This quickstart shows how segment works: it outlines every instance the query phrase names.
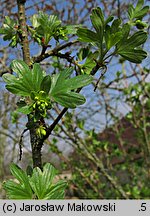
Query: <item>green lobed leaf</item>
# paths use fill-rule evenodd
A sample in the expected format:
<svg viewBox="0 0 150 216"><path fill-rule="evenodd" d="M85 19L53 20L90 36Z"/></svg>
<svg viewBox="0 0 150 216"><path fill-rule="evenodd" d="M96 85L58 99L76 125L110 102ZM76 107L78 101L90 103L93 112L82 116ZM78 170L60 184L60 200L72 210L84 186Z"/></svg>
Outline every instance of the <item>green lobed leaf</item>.
<svg viewBox="0 0 150 216"><path fill-rule="evenodd" d="M67 185L66 182L65 182L62 180L61 180L54 185L52 185L50 192L45 195L44 199L48 200L51 199L64 199L65 191Z"/></svg>
<svg viewBox="0 0 150 216"><path fill-rule="evenodd" d="M18 83L16 83L8 84L6 85L6 89L12 93L17 95L24 96L29 96L30 94L30 90L22 84L22 82Z"/></svg>
<svg viewBox="0 0 150 216"><path fill-rule="evenodd" d="M53 75L52 78L51 88L50 91L51 93L55 91L55 89L59 88L63 83L65 79L69 78L69 77L72 73L73 72L73 68L71 67L69 68L67 68L63 70L58 74Z"/></svg>
<svg viewBox="0 0 150 216"><path fill-rule="evenodd" d="M21 77L25 74L28 73L28 76L30 74L30 70L28 66L24 61L20 60L14 60L12 61L10 66L13 71L16 72L19 77Z"/></svg>
<svg viewBox="0 0 150 216"><path fill-rule="evenodd" d="M25 172L15 164L12 164L10 168L13 175L18 181L18 183L12 180L9 180L3 184L4 188L6 191L9 198L10 199L59 199L63 199L64 197L64 191L66 187L66 182L62 180L59 181L55 183L53 183L54 178L56 174L56 170L53 166L48 163L46 164L45 164L42 171L37 167L32 170L30 169L30 175L27 176L26 172Z"/></svg>
<svg viewBox="0 0 150 216"><path fill-rule="evenodd" d="M134 8L132 4L130 4L128 10L128 15L131 20L133 17L134 12Z"/></svg>
<svg viewBox="0 0 150 216"><path fill-rule="evenodd" d="M25 79L29 81L28 82L30 82L30 85L32 86L31 90L32 88L32 91L38 92L40 89L43 78L44 80L45 74L41 68L39 64L35 63L33 66L33 68L31 72L31 74L30 81L28 79L28 78L25 74Z"/></svg>
<svg viewBox="0 0 150 216"><path fill-rule="evenodd" d="M92 42L96 41L99 42L99 38L97 34L94 32L88 29L84 28L79 28L77 32L77 36L79 37L78 40L84 42Z"/></svg>
<svg viewBox="0 0 150 216"><path fill-rule="evenodd" d="M139 31L135 33L131 36L128 39L128 28L126 24L127 30L126 32L125 30L125 35L123 35L123 37L120 42L119 42L116 47L118 49L116 50L118 54L119 54L127 60L128 60L135 63L141 63L144 58L146 58L147 54L146 52L139 47L140 45L144 44L147 39L147 33L143 31Z"/></svg>
<svg viewBox="0 0 150 216"><path fill-rule="evenodd" d="M92 24L98 34L98 35L100 39L100 41L102 41L104 30L104 24L105 24L104 20L104 16L102 11L98 6L96 9L95 7L92 11L92 14L90 16Z"/></svg>
<svg viewBox="0 0 150 216"><path fill-rule="evenodd" d="M72 90L80 88L89 84L93 81L93 77L89 75L85 75L87 74L83 75L79 75L70 79L66 80L65 80L64 84L64 88L62 86L62 90L63 88L64 90L66 85L67 86L67 90Z"/></svg>
<svg viewBox="0 0 150 216"><path fill-rule="evenodd" d="M132 62L135 63L141 63L143 59L144 60L147 56L147 53L144 51L140 49L130 49L126 50L123 50L118 52L121 56L127 60Z"/></svg>
<svg viewBox="0 0 150 216"><path fill-rule="evenodd" d="M42 81L40 86L40 90L41 90L47 93L48 94L50 90L51 86L51 79L50 75L48 75L44 77Z"/></svg>
<svg viewBox="0 0 150 216"><path fill-rule="evenodd" d="M31 199L32 197L32 190L29 183L28 177L24 171L19 167L15 164L13 162L10 166L10 169L12 174L19 182L17 183L11 180L7 181L4 185L4 189L5 188L10 199Z"/></svg>
<svg viewBox="0 0 150 216"><path fill-rule="evenodd" d="M129 48L133 47L137 47L141 45L146 42L148 35L147 37L147 33L142 31L139 31L135 33L129 38L125 41L124 42L123 47L128 47L126 48L130 47Z"/></svg>
<svg viewBox="0 0 150 216"><path fill-rule="evenodd" d="M79 105L80 105L84 104L86 100L85 100L84 96L78 93L72 92L65 92L67 91L63 92L64 91L51 95L52 99L56 102L65 107L70 108L75 108Z"/></svg>
<svg viewBox="0 0 150 216"><path fill-rule="evenodd" d="M5 74L3 77L4 81L8 84L6 86L7 90L15 94L23 96L29 96L32 91L36 92L40 91L41 83L45 75L45 74L41 68L40 69L40 65L35 63L33 66L32 72L24 61L20 60L13 60L11 64L11 67L13 71L17 73L18 76L16 77L13 75L9 74Z"/></svg>
<svg viewBox="0 0 150 216"><path fill-rule="evenodd" d="M88 75L81 75L68 79L73 69L72 68L68 68L68 69L62 71L58 74L54 76L53 75L52 82L50 93L50 97L56 102L62 105L63 106L70 108L74 108L78 105L80 105L84 103L85 102L85 98L81 95L77 93L71 91L82 87L91 83L92 81L92 77Z"/></svg>
<svg viewBox="0 0 150 216"><path fill-rule="evenodd" d="M90 52L87 57L85 63L82 65L81 70L86 74L90 74L90 73L92 69L96 64L95 60L96 60L99 55L99 52L97 51L93 52L95 53Z"/></svg>
<svg viewBox="0 0 150 216"><path fill-rule="evenodd" d="M54 184L53 181L54 178L56 174L56 171L54 167L48 163L46 164L45 164L43 168L43 172L37 167L33 169L33 173L31 178L30 179L30 183L33 190L38 198L39 199L52 199L55 197L59 197L62 192L64 195L64 191L65 187L59 187L57 186L62 184L65 185L67 184L63 181L58 182Z"/></svg>
<svg viewBox="0 0 150 216"><path fill-rule="evenodd" d="M120 25L121 23L121 19L116 19L112 22L111 29L111 33L116 33L121 31Z"/></svg>
<svg viewBox="0 0 150 216"><path fill-rule="evenodd" d="M43 167L43 172L37 167L33 169L33 173L31 178L30 179L30 183L32 188L36 195L37 195L38 199L44 199L45 194L47 194L50 190L51 185L54 177L56 175L56 171L54 167L48 163Z"/></svg>
<svg viewBox="0 0 150 216"><path fill-rule="evenodd" d="M123 36L122 37L122 33L119 27L120 23L120 21L118 18L117 20L114 20L113 24L112 22L112 26L107 25L105 28L105 39L107 50L108 50L113 46L114 46L121 40Z"/></svg>
<svg viewBox="0 0 150 216"><path fill-rule="evenodd" d="M134 18L138 19L142 19L148 12L149 10L149 6L147 6L143 7L141 10L137 11L134 15Z"/></svg>
<svg viewBox="0 0 150 216"><path fill-rule="evenodd" d="M67 34L76 34L78 29L82 26L80 24L78 25L68 25L66 26Z"/></svg>
<svg viewBox="0 0 150 216"><path fill-rule="evenodd" d="M148 13L149 7L150 6L144 6L143 8L144 2L144 0L138 0L136 7L134 9L133 5L130 4L129 7L128 11L128 15L130 19L130 20L137 19L141 19L141 21L143 17Z"/></svg>
<svg viewBox="0 0 150 216"><path fill-rule="evenodd" d="M10 165L10 170L13 176L22 184L23 184L28 191L29 192L31 192L31 188L28 180L28 176L26 174L20 167L13 163Z"/></svg>
<svg viewBox="0 0 150 216"><path fill-rule="evenodd" d="M109 16L105 21L105 26L109 23L114 19L114 16Z"/></svg>
<svg viewBox="0 0 150 216"><path fill-rule="evenodd" d="M20 199L18 200L27 199L32 199L32 193L28 193L30 192L25 188L22 187L22 185L18 184L11 180L9 180L3 184L3 186L6 191L6 193L9 199Z"/></svg>
<svg viewBox="0 0 150 216"><path fill-rule="evenodd" d="M8 84L15 83L17 79L14 75L7 73L5 75L4 73L2 77L4 81L5 82Z"/></svg>
<svg viewBox="0 0 150 216"><path fill-rule="evenodd" d="M66 91L74 90L82 87L87 85L91 83L93 79L92 76L88 75L84 74L86 75L79 75L75 77L65 80L60 84L59 85L57 84L51 93L51 95L58 94L59 92Z"/></svg>
<svg viewBox="0 0 150 216"><path fill-rule="evenodd" d="M144 3L144 0L138 0L136 7L136 9L137 11L141 9Z"/></svg>
<svg viewBox="0 0 150 216"><path fill-rule="evenodd" d="M27 114L31 113L31 109L30 106L27 105L22 107L17 108L17 110L15 111L20 112L27 115Z"/></svg>

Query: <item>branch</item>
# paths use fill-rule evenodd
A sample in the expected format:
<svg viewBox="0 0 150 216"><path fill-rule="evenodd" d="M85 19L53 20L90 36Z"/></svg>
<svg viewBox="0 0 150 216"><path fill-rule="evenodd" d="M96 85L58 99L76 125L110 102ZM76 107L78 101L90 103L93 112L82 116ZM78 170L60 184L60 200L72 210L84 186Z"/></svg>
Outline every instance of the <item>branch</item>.
<svg viewBox="0 0 150 216"><path fill-rule="evenodd" d="M60 45L51 50L46 53L40 55L36 57L33 57L33 61L34 63L38 63L51 56L57 56L59 51L71 46L72 45L78 43L78 41L76 40L74 41L72 41L62 45Z"/></svg>
<svg viewBox="0 0 150 216"><path fill-rule="evenodd" d="M23 54L23 59L29 66L30 64L30 57L29 44L28 35L26 22L25 7L26 0L17 0L18 8L18 13L19 27L20 41L21 39Z"/></svg>
<svg viewBox="0 0 150 216"><path fill-rule="evenodd" d="M48 138L51 133L54 129L55 127L61 119L63 116L68 110L68 108L64 108L57 117L52 124L48 127L46 131L46 135L43 137L43 141ZM96 65L92 70L90 74L93 75L96 73L101 66L97 63ZM78 88L80 89L77 89L78 94L80 92L82 88Z"/></svg>

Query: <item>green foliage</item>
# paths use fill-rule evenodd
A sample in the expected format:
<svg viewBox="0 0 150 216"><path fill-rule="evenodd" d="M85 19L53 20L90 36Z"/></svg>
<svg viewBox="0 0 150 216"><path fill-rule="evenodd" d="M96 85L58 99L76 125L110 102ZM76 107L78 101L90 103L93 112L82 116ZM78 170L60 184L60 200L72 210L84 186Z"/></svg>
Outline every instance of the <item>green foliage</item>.
<svg viewBox="0 0 150 216"><path fill-rule="evenodd" d="M123 37L117 45L117 49L116 53L120 54L122 57L132 62L137 63L141 63L141 61L147 57L147 53L140 48L139 46L143 44L144 44L147 39L147 33L142 31L139 31L135 33L130 37L128 37L130 27L127 23L124 29L124 35ZM135 57L136 55L136 59Z"/></svg>
<svg viewBox="0 0 150 216"><path fill-rule="evenodd" d="M132 4L129 5L128 14L129 20L129 24L135 26L136 26L137 29L141 29L148 28L148 24L141 20L147 15L145 14L147 14L149 10L149 6L144 6L143 8L144 2L144 0L138 0L136 7L134 8Z"/></svg>
<svg viewBox="0 0 150 216"><path fill-rule="evenodd" d="M22 96L30 96L30 95L32 91L37 92L40 90L40 86L43 79L45 75L39 65L40 64L34 64L32 70L30 70L28 66L24 61L20 60L13 60L11 64L11 67L14 72L16 72L16 76L9 74L8 73L3 75L3 78L6 83L7 83L6 87L8 91L12 92L14 94Z"/></svg>
<svg viewBox="0 0 150 216"><path fill-rule="evenodd" d="M105 36L106 46L107 50L108 50L117 44L122 38L122 32L120 27L121 21L120 19L117 19L113 21L111 26L107 25L106 24L105 31Z"/></svg>
<svg viewBox="0 0 150 216"><path fill-rule="evenodd" d="M111 16L107 18L109 19L104 20L104 16L101 9L98 7L92 10L91 19L92 24L95 30L95 32L90 30L86 28L79 28L77 32L78 39L83 42L87 42L91 44L95 47L96 47L99 54L97 61L99 64L103 64L107 58L116 54L120 55L125 59L131 62L136 63L141 63L143 59L145 59L147 55L147 54L140 46L144 44L147 38L147 33L142 31L137 31L137 32L130 35L129 35L131 27L131 25L126 23L127 24L122 25L122 21L119 19L115 19ZM147 6L142 13L142 17L146 15L147 11ZM114 51L110 54L106 54L114 47ZM138 23L136 20L136 24L140 25L139 20ZM137 8L140 8L139 3L140 5L140 0Z"/></svg>
<svg viewBox="0 0 150 216"><path fill-rule="evenodd" d="M66 39L64 31L65 29L64 30L61 26L61 21L56 17L58 16L53 15L47 16L49 15L42 13L44 12L39 12L39 15L33 15L32 19L31 19L33 27L34 27L34 32L33 30L31 31L32 35L41 46L42 42L44 45L48 45L49 42L52 38L53 37L58 40L59 38L64 39Z"/></svg>
<svg viewBox="0 0 150 216"><path fill-rule="evenodd" d="M36 14L32 16L31 20L33 28L28 27L31 34L35 41L40 45L42 45L47 46L52 38L52 37L56 40L58 41L60 39L64 40L68 40L67 34L75 34L78 27L78 25L74 25L64 26L61 25L61 20L59 20L57 16L53 15L47 16L49 15L42 13L44 12L39 12L38 16L37 14Z"/></svg>
<svg viewBox="0 0 150 216"><path fill-rule="evenodd" d="M88 75L81 75L68 79L71 74L72 74L73 70L72 68L68 68L58 74L53 76L52 79L52 86L51 88L50 95L54 101L58 102L60 104L65 107L75 108L78 105L85 103L85 99L81 94L71 91L80 88L87 85L91 83L92 79L92 77Z"/></svg>
<svg viewBox="0 0 150 216"><path fill-rule="evenodd" d="M91 21L96 32L90 30L85 28L79 28L77 32L77 36L79 37L79 41L85 42L89 42L93 45L97 46L101 56L103 52L103 48L102 43L103 45L104 28L105 23L104 20L104 16L101 9L99 8L94 8L92 11L91 17Z"/></svg>
<svg viewBox="0 0 150 216"><path fill-rule="evenodd" d="M18 26L18 22L13 20L14 19L9 18L11 17L6 16L2 27L0 29L0 34L4 35L3 38L6 41L7 40L11 41L9 45L9 46L14 47L15 47L20 40L19 37Z"/></svg>
<svg viewBox="0 0 150 216"><path fill-rule="evenodd" d="M118 192L111 184L101 171L102 171L99 167L99 165L102 161L105 171L106 169L107 173L112 179L117 180L117 185L122 187L124 191L129 197L129 198L136 199L146 198L150 196L149 183L147 186L148 178L148 173L146 173L147 167L143 158L137 159L139 160L132 161L132 157L141 152L143 150L138 146L134 145L129 148L126 153L120 148L118 144L107 141L107 137L104 141L100 141L99 134L96 134L93 130L89 131L81 130L86 132L85 141L85 145L81 151L80 148L75 148L69 163L72 167L72 178L71 182L75 189L74 193L78 198L83 199L114 199L116 198L121 199L122 197ZM122 131L122 135L120 133L118 139L124 134ZM93 154L95 159L91 160ZM127 146L128 142L124 144ZM86 151L84 149L86 145ZM137 130L137 135L139 132Z"/></svg>
<svg viewBox="0 0 150 216"><path fill-rule="evenodd" d="M48 163L46 164L45 164L42 172L39 167L34 168L31 175L27 175L22 169L15 164L11 164L10 167L11 172L14 177L15 177L17 181L11 180L6 181L4 184L4 188L6 191L9 199L42 199L46 200L53 199L63 199L64 197L65 189L67 185L65 181L61 180L60 180L53 184L54 178L56 175L56 170L53 166Z"/></svg>
<svg viewBox="0 0 150 216"><path fill-rule="evenodd" d="M92 69L96 64L96 61L93 60L96 60L99 55L99 52L98 51L92 52L91 52L89 48L89 51L86 57L86 59L84 63L80 65L80 69L82 74L90 74L90 73ZM79 54L80 56L80 51Z"/></svg>
<svg viewBox="0 0 150 216"><path fill-rule="evenodd" d="M143 8L144 2L144 0L138 0L136 7L134 8L132 4L129 5L128 14L128 15L131 21L132 20L137 19L142 20L142 19L147 13L149 9L149 6L144 6Z"/></svg>
<svg viewBox="0 0 150 216"><path fill-rule="evenodd" d="M41 116L46 117L46 111L51 108L51 104L53 101L58 103L65 107L74 108L78 105L82 105L85 101L85 97L76 92L72 91L80 88L89 84L92 82L92 77L88 75L80 75L69 79L69 78L73 71L73 68L69 68L62 71L58 74L56 74L51 77L48 75L41 69L39 64L34 64L32 70L28 67L26 63L20 60L12 60L11 67L14 72L16 72L16 76L11 74L4 74L3 77L4 81L7 83L6 86L7 90L8 90L14 94L19 95L23 97L27 97L28 95L28 100L23 100L18 103L19 109L17 110L23 113L28 114L34 112L37 118Z"/></svg>
<svg viewBox="0 0 150 216"><path fill-rule="evenodd" d="M146 58L147 54L142 48L147 38L147 33L142 30L148 27L142 20L147 13L149 8L148 6L143 7L144 1L138 0L137 6L130 5L128 12L129 21L124 24L121 19L110 16L106 19L102 11L99 7L93 9L90 17L93 29L82 28L78 25L62 26L61 20L55 15L47 15L40 11L38 15L34 15L31 19L32 26L27 26L32 39L43 47L42 52L39 57L43 57L43 50L50 47L49 43L51 39L55 39L57 43L61 40L68 40L68 34L77 35L79 41L89 43L87 47L80 49L77 56L80 63L68 61L71 63L76 63L77 69L82 75L72 77L73 67L63 69L63 64L59 63L59 59L51 64L60 71L51 76L46 74L37 63L28 66L24 61L18 60L14 60L11 64L12 74L4 74L3 78L6 83L6 89L12 93L21 97L17 104L18 106L18 111L29 115L31 122L28 122L27 127L30 131L30 136L32 132L31 128L35 128L35 138L38 134L39 141L47 134L48 128L43 119L47 117L47 111L50 110L55 102L67 108L74 108L86 102L83 95L79 94L81 88L91 83L93 78L89 75L96 64L102 69L108 64L107 60L111 57L118 55L124 59L134 63L140 63ZM143 159L135 163L131 168L126 180L121 181L121 176L117 173L121 170L127 173L127 168L131 165L128 153L134 152L139 152L139 147L132 147L126 150L122 149L115 143L110 143L106 140L101 142L94 130L89 131L85 131L84 126L85 121L79 119L77 122L78 129L85 134L85 140L78 141L78 133L71 139L75 141L76 145L74 154L70 161L69 166L73 164L73 178L72 182L78 190L77 193L81 198L122 198L118 189L120 184L124 191L131 198L140 198L141 195L145 196L149 196L150 192L146 182L144 170L146 166ZM64 191L66 187L66 182L62 181L56 183L52 183L56 172L55 168L48 164L43 167L43 171L37 167L29 170L26 173L16 165L12 164L10 168L13 175L17 181L10 180L4 183L4 187L10 199L60 199L64 198ZM127 117L132 123L138 117L139 134L145 143L143 132L145 132L149 126L149 117L140 116L143 109L142 105L141 96L144 96L144 108L146 107L145 113L148 113L150 108L150 99L148 98L150 87L148 83L143 86L137 85L131 85L128 89L124 89L125 94L128 94L127 101L133 103L135 113L130 112ZM11 41L10 46L14 47L21 42L22 33L18 27L18 23L6 16L3 26L0 30L0 34L4 35L3 39ZM66 127L67 131L72 137L73 127L72 113L68 113L65 117L65 122L62 128ZM50 149L61 157L61 152L56 145L57 141L54 137ZM120 165L113 164L112 161L117 158L126 161ZM18 114L15 112L12 116L13 123L18 121ZM137 185L137 176L144 176L139 185ZM52 50L53 55L58 58L57 48ZM122 130L115 136L120 140ZM60 129L57 125L55 132L60 133ZM120 72L118 72L116 77L120 78ZM136 33L133 26L137 27ZM58 50L62 48L58 46ZM47 57L50 53L46 53ZM145 95L142 94L145 90ZM134 176L131 182L130 179ZM116 180L117 175L118 183Z"/></svg>
<svg viewBox="0 0 150 216"><path fill-rule="evenodd" d="M53 15L48 16L48 15L40 11L38 15L36 14L32 16L31 20L32 26L27 26L30 33L35 42L36 42L40 45L45 46L47 46L52 38L53 38L58 41L60 39L64 40L68 40L68 34L76 34L76 32L80 25L74 25L62 26L61 24L61 20L59 20L57 16ZM18 26L18 22L14 20L7 16L6 15L3 25L0 29L0 34L4 35L3 39L11 41L9 45L13 47L17 46L18 43L21 43L20 36L21 38L21 33Z"/></svg>

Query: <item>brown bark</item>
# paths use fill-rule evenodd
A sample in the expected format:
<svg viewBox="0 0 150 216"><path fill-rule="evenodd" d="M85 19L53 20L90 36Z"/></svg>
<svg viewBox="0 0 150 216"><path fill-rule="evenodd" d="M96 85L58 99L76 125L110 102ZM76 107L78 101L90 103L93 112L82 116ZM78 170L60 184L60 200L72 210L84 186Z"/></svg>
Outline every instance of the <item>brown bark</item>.
<svg viewBox="0 0 150 216"><path fill-rule="evenodd" d="M27 27L26 23L25 6L26 0L17 0L18 7L18 11L19 29L19 33L22 46L23 58L23 59L30 67L30 53L29 44ZM36 132L36 128L38 127L37 123L34 123L33 120L32 116L29 115L28 118L28 124L27 124L30 131L30 139L32 151L33 168L34 167L38 167L42 168L41 147L42 149L43 143L43 142L39 137Z"/></svg>

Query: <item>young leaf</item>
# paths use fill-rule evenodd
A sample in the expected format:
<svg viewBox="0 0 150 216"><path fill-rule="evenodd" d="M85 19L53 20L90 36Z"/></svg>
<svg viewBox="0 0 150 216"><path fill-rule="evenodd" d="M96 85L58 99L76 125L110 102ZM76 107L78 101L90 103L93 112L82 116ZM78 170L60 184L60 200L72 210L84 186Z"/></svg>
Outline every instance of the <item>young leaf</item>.
<svg viewBox="0 0 150 216"><path fill-rule="evenodd" d="M7 90L15 94L23 96L30 96L31 91L36 92L40 91L41 83L45 75L39 64L34 64L33 67L32 71L30 70L28 66L24 61L20 60L13 60L11 64L11 67L13 71L17 73L17 77L16 77L13 75L9 74L5 74L3 77L4 81L8 84L6 86Z"/></svg>
<svg viewBox="0 0 150 216"><path fill-rule="evenodd" d="M35 28L39 27L40 23L38 21L38 15L36 14L34 14L30 19L33 27Z"/></svg>
<svg viewBox="0 0 150 216"><path fill-rule="evenodd" d="M64 194L64 190L66 186L66 184L64 181L60 181L54 184L53 181L54 178L56 174L56 171L54 167L48 163L43 167L43 173L38 167L33 169L33 173L31 178L30 179L30 183L32 188L38 199L55 199L61 195L59 194ZM63 185L63 187L58 187L58 185ZM62 196L61 198L63 198Z"/></svg>
<svg viewBox="0 0 150 216"><path fill-rule="evenodd" d="M146 58L147 54L145 51L138 47L141 45L146 41L147 37L147 33L142 31L137 31L139 32L134 33L131 37L127 38L123 35L123 39L118 43L116 47L117 48L116 52L126 59L134 63L141 63L144 58Z"/></svg>
<svg viewBox="0 0 150 216"><path fill-rule="evenodd" d="M29 192L31 192L31 188L29 182L28 183L28 178L26 174L20 167L13 163L10 165L10 170L13 176L22 184L23 184L28 191Z"/></svg>
<svg viewBox="0 0 150 216"><path fill-rule="evenodd" d="M21 77L26 73L30 73L30 70L28 66L24 61L20 60L14 60L12 61L10 66L13 71L16 72L19 77Z"/></svg>
<svg viewBox="0 0 150 216"><path fill-rule="evenodd" d="M81 72L82 70L84 74L90 74L90 73L92 69L96 64L97 63L93 60L96 60L99 55L99 52L97 51L93 52L95 53L90 52L87 57L85 62L81 67Z"/></svg>
<svg viewBox="0 0 150 216"><path fill-rule="evenodd" d="M51 77L48 75L44 77L42 81L40 86L40 90L41 90L47 93L48 94L50 90L51 86Z"/></svg>
<svg viewBox="0 0 150 216"><path fill-rule="evenodd" d="M79 37L78 40L84 42L92 42L96 41L99 42L99 38L97 34L94 32L88 29L84 28L79 28L77 32L77 36Z"/></svg>
<svg viewBox="0 0 150 216"><path fill-rule="evenodd" d="M26 199L32 199L32 193L28 193L30 192L25 188L22 187L22 185L18 184L15 182L11 180L7 180L9 181L3 183L3 186L6 191L6 193L10 200L11 199L19 199L17 200Z"/></svg>
<svg viewBox="0 0 150 216"><path fill-rule="evenodd" d="M88 47L84 47L82 48L81 48L77 54L79 62L80 61L81 61L85 59L88 55L90 51L90 48Z"/></svg>
<svg viewBox="0 0 150 216"><path fill-rule="evenodd" d="M54 101L65 107L70 108L75 108L79 105L80 105L84 104L86 100L85 100L84 96L78 93L73 92L69 91L71 92L62 92L64 91L60 92L58 94L58 92L52 95L51 96Z"/></svg>
<svg viewBox="0 0 150 216"><path fill-rule="evenodd" d="M4 183L4 188L5 188L10 199L32 199L32 190L30 186L28 178L26 174L21 168L14 164L12 164L11 163L10 168L12 174L19 182L17 183L11 180L8 181Z"/></svg>
<svg viewBox="0 0 150 216"><path fill-rule="evenodd" d="M95 29L98 34L99 38L100 41L102 42L104 30L104 25L105 25L103 12L102 11L98 6L96 9L95 7L92 11L92 13L90 17L93 25Z"/></svg>
<svg viewBox="0 0 150 216"><path fill-rule="evenodd" d="M5 35L3 36L3 40L7 41L5 40L7 40L11 41L9 45L13 47L15 47L20 40L18 33L18 23L9 17L7 16L6 15L2 28L0 28L0 34L1 34Z"/></svg>
<svg viewBox="0 0 150 216"><path fill-rule="evenodd" d="M149 7L150 6L144 6L142 9L142 7L144 4L144 0L138 0L136 7L134 9L133 5L130 4L128 11L128 13L130 20L137 19L141 19L141 21L143 17L148 13Z"/></svg>
<svg viewBox="0 0 150 216"><path fill-rule="evenodd" d="M15 111L20 112L27 115L27 114L31 113L31 108L27 105L22 107L17 108L17 110Z"/></svg>
<svg viewBox="0 0 150 216"><path fill-rule="evenodd" d="M7 84L6 87L7 90L14 94L22 96L29 96L30 94L30 90L26 87L24 86L22 82L17 82L15 83Z"/></svg>
<svg viewBox="0 0 150 216"><path fill-rule="evenodd" d="M5 75L4 73L2 77L4 81L5 82L8 84L15 83L17 79L14 75L7 73Z"/></svg>
<svg viewBox="0 0 150 216"><path fill-rule="evenodd" d="M60 84L56 84L56 85L53 89L51 93L52 95L55 94L56 94L63 91L68 91L77 89L87 85L91 83L93 79L92 76L88 75L79 75L70 79L65 80Z"/></svg>
<svg viewBox="0 0 150 216"><path fill-rule="evenodd" d="M33 66L33 68L31 72L30 83L31 81L32 91L38 92L40 89L40 88L42 81L44 78L46 74L44 73L39 64L35 63ZM25 76L27 80L29 78Z"/></svg>
<svg viewBox="0 0 150 216"><path fill-rule="evenodd" d="M65 25L67 32L67 34L76 34L79 27L80 29L81 25L67 25L66 27Z"/></svg>
<svg viewBox="0 0 150 216"><path fill-rule="evenodd" d="M141 49L126 49L128 50L123 50L118 52L122 57L129 61L134 62L132 63L136 63L138 64L142 62L142 60L143 60L147 57L147 53Z"/></svg>
<svg viewBox="0 0 150 216"><path fill-rule="evenodd" d="M53 75L52 82L50 93L50 97L56 102L62 105L63 106L70 108L74 108L78 105L80 105L84 103L85 102L85 98L81 95L71 91L80 88L91 83L92 81L92 77L88 75L80 75L76 77L68 79L67 79L72 72L72 68L68 69L62 71L58 74L54 76Z"/></svg>
<svg viewBox="0 0 150 216"><path fill-rule="evenodd" d="M65 191L67 185L66 182L65 182L62 180L61 180L54 185L52 185L51 190L45 195L44 199L48 200L51 199L64 199Z"/></svg>
<svg viewBox="0 0 150 216"><path fill-rule="evenodd" d="M34 24L34 29L35 27L37 37L42 38L44 38L44 44L47 46L52 37L57 37L58 39L60 35L62 38L62 30L64 34L64 32L61 26L61 22L58 18L57 16L53 15L47 16L49 15L42 13L44 12L40 12L38 16L36 18L35 15L32 19L32 23Z"/></svg>

